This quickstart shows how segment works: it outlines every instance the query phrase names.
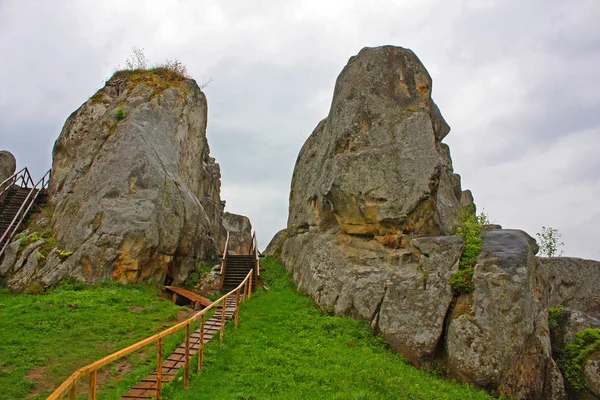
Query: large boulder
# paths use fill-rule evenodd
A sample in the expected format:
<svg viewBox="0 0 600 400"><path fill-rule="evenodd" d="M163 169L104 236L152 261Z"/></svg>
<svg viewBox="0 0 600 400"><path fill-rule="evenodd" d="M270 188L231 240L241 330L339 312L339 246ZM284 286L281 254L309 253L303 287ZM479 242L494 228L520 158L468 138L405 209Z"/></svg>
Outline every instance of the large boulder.
<svg viewBox="0 0 600 400"><path fill-rule="evenodd" d="M595 261L569 257L539 257L542 267L548 272L550 289L549 304L551 308L563 307L580 311L600 320L600 261Z"/></svg>
<svg viewBox="0 0 600 400"><path fill-rule="evenodd" d="M238 254L236 255L250 254L250 250L252 246L252 226L248 217L227 212L225 212L223 216L223 226L225 230L229 232L229 244L228 249L230 254Z"/></svg>
<svg viewBox="0 0 600 400"><path fill-rule="evenodd" d="M431 97L432 81L427 71L413 52L400 47L385 46L361 50L357 56L352 57L337 79L329 116L319 123L300 151L295 167L291 187L288 226L292 228L292 233L313 230L325 232L336 226L347 234L370 235L405 234L434 236L454 232L459 222L461 189L459 176L453 173L449 147L441 142L450 129Z"/></svg>
<svg viewBox="0 0 600 400"><path fill-rule="evenodd" d="M474 383L479 386L516 399L555 399L564 398L564 386L558 368L552 359L549 335L547 304L547 277L535 256L538 249L534 239L524 232L516 230L491 230L483 233L483 247L474 271L475 292L461 297L450 318L446 345L450 375L461 381Z"/></svg>
<svg viewBox="0 0 600 400"><path fill-rule="evenodd" d="M9 152L5 150L0 150L0 184L6 179L10 177L15 173L16 169L16 160L14 156Z"/></svg>
<svg viewBox="0 0 600 400"><path fill-rule="evenodd" d="M89 281L113 279L123 282L162 281L169 263L174 262L176 282L182 281L197 264L216 259L219 252L217 244L222 228L223 203L220 198L220 170L214 159L210 157L206 134L207 108L206 98L194 80L161 69L152 71L117 72L100 90L69 117L54 146L50 200L54 211L52 219L53 235L63 252L73 252L66 259L49 260L29 277L47 284L54 283L66 275Z"/></svg>
<svg viewBox="0 0 600 400"><path fill-rule="evenodd" d="M283 249L283 258L299 289L313 298L319 307L338 314L369 322L375 331L383 334L393 350L400 352L417 366L432 360L442 336L445 316L452 301L452 291L448 282L452 273L456 271L463 246L463 240L455 236L427 237L411 240L405 248L390 248L377 241L340 233L336 235L313 233L302 233L286 240Z"/></svg>
<svg viewBox="0 0 600 400"><path fill-rule="evenodd" d="M288 235L287 228L279 231L275 234L265 249L262 253L266 256L271 256L276 257L280 259L283 248L283 246Z"/></svg>

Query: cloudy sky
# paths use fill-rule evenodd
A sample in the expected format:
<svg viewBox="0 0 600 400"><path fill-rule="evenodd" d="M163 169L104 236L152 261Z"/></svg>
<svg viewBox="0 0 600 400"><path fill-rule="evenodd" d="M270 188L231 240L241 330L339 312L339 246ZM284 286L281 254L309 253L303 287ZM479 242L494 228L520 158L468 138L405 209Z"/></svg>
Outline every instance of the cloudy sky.
<svg viewBox="0 0 600 400"><path fill-rule="evenodd" d="M549 0L505 1L493 0L299 1L205 1L201 0L119 1L0 0L0 147L16 155L19 167L28 166L37 179L51 166L51 149L68 115L90 97L130 55L132 47L143 48L151 63L178 58L199 83L213 79L205 89L209 105L208 138L212 154L222 166L222 195L229 211L250 216L263 248L276 231L286 226L290 181L298 151L317 123L328 114L336 77L350 57L366 46L397 45L413 49L434 79L433 97L453 130L445 140L451 147L455 170L462 175L463 188L472 189L478 206L506 228L520 228L534 236L545 224L561 231L565 255L600 259L600 0Z"/></svg>

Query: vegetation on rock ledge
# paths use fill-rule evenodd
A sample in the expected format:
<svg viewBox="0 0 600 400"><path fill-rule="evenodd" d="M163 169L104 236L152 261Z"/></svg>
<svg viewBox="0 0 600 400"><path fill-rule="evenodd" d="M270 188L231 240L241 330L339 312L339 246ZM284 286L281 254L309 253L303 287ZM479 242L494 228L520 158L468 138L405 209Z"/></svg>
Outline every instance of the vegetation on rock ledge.
<svg viewBox="0 0 600 400"><path fill-rule="evenodd" d="M472 205L461 208L461 225L457 231L457 235L462 237L465 243L464 248L459 264L459 270L452 275L449 282L453 289L455 295L458 295L472 292L475 288L473 277L474 267L482 248L482 240L479 236L483 225L489 223L489 217L483 212L476 216Z"/></svg>
<svg viewBox="0 0 600 400"><path fill-rule="evenodd" d="M562 371L564 376L574 390L578 391L584 388L583 375L583 369L589 357L594 353L600 350L600 329L596 328L589 328L577 333L573 341L565 347L564 353L559 361L559 366Z"/></svg>

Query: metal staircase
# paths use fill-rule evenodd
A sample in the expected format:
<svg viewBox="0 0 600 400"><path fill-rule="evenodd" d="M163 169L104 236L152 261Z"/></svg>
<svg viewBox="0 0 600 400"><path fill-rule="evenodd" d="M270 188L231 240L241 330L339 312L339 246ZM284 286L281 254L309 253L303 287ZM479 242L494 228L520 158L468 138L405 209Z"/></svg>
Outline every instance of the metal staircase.
<svg viewBox="0 0 600 400"><path fill-rule="evenodd" d="M27 168L24 168L8 178L0 184L0 260L1 260L7 247L15 235L19 233L24 227L24 223L31 212L43 202L46 200L48 187L50 178L50 170L35 184Z"/></svg>

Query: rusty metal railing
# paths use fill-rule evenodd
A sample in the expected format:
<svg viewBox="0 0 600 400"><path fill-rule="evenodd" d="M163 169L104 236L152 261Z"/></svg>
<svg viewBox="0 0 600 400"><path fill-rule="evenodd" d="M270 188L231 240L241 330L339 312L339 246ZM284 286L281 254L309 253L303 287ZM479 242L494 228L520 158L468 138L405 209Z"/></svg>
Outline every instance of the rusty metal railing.
<svg viewBox="0 0 600 400"><path fill-rule="evenodd" d="M29 185L33 186L34 184L28 169L25 167L8 178L3 181L0 185L0 204L4 203L5 197L8 192L11 188L15 186L19 186L25 188L29 188ZM21 182L19 185L19 181Z"/></svg>
<svg viewBox="0 0 600 400"><path fill-rule="evenodd" d="M18 229L23 223L28 213L35 203L40 193L44 190L48 188L51 174L51 169L33 186L9 225L0 239L0 244L5 243L0 250L0 259ZM25 186L21 187L27 187L28 183L34 184L33 183L28 171L25 167L26 177L20 178ZM11 186L14 186L14 182Z"/></svg>
<svg viewBox="0 0 600 400"><path fill-rule="evenodd" d="M157 388L156 399L160 400L162 387L162 352L163 338L173 334L182 329L186 329L184 368L184 388L188 390L190 356L189 352L190 346L190 327L192 323L200 319L200 328L201 338L198 353L198 373L202 372L204 344L204 317L208 311L222 303L221 324L219 337L222 344L225 321L225 316L228 296L235 296L236 308L234 319L234 326L238 328L240 302L244 302L252 296L252 278L253 272L252 269L238 286L204 309L188 319L170 328L127 347L104 358L81 368L75 372L66 380L49 396L46 400L59 400L68 394L70 400L75 400L77 396L77 385L84 377L89 376L88 399L95 400L97 388L97 370L146 346L158 342L157 359L157 373L156 382ZM243 287L244 293L240 293Z"/></svg>

